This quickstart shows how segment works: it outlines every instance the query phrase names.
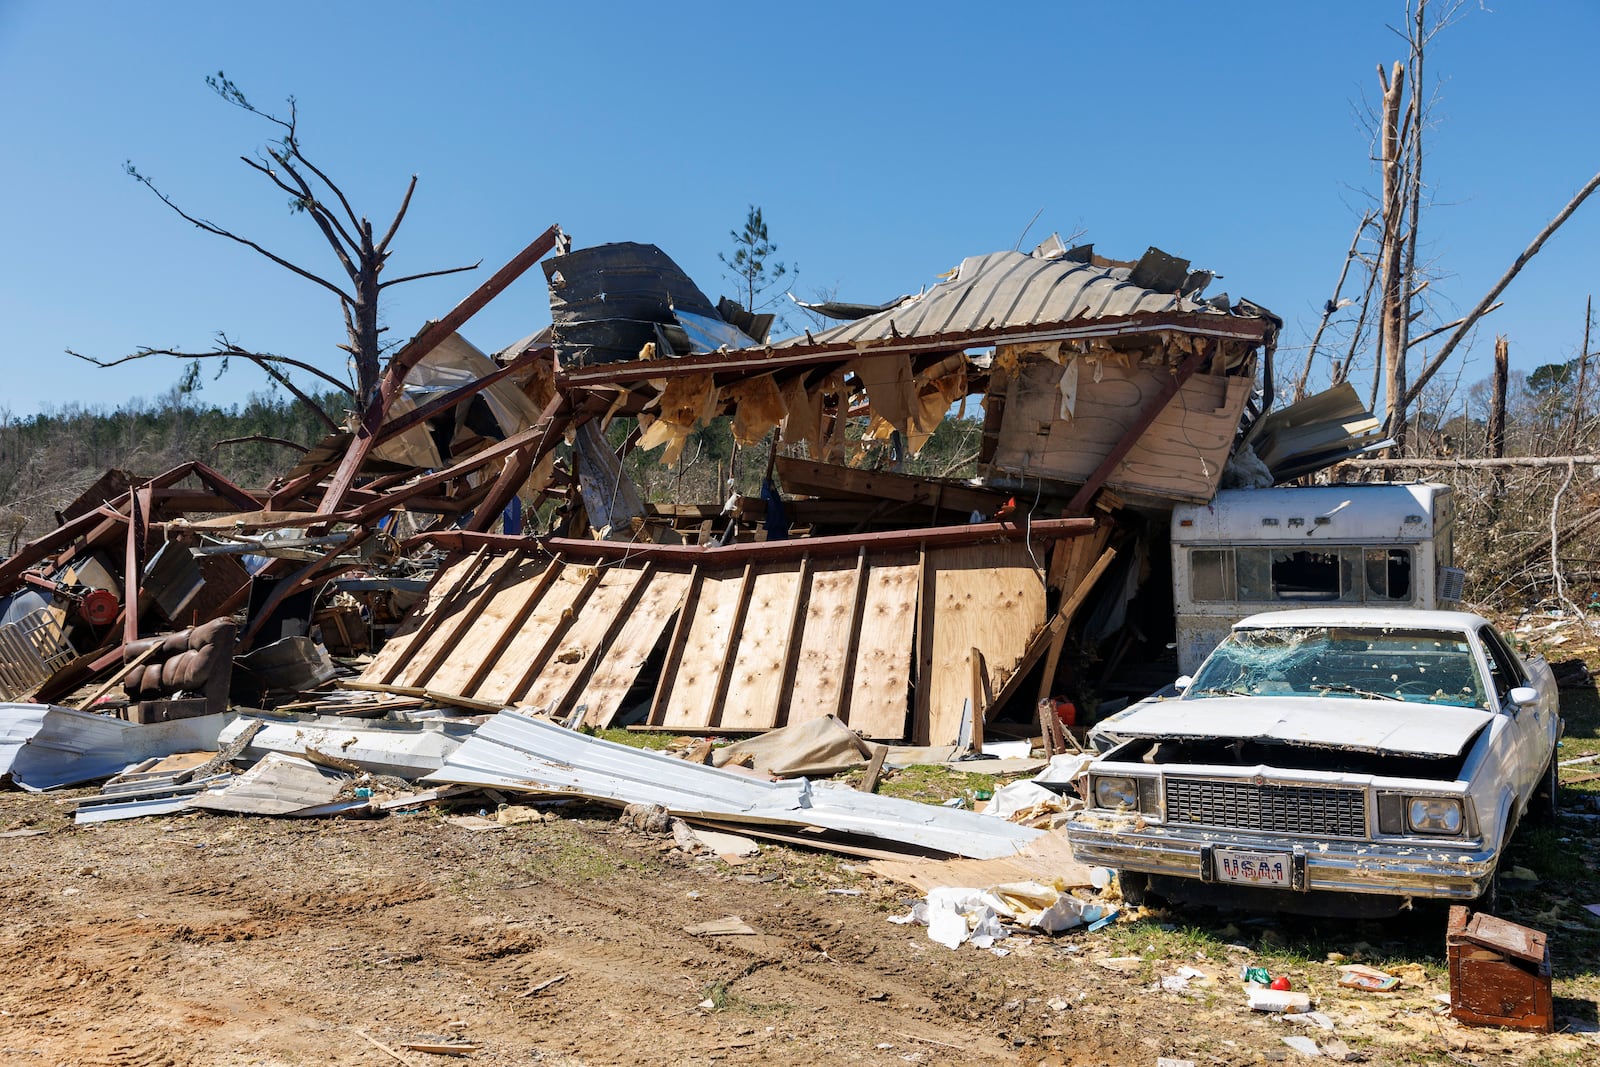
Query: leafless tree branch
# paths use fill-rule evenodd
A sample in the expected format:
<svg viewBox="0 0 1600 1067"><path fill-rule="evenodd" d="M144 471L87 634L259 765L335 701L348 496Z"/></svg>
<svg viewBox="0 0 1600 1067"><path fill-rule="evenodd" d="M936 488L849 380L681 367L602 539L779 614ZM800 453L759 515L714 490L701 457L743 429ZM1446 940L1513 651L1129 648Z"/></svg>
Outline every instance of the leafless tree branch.
<svg viewBox="0 0 1600 1067"><path fill-rule="evenodd" d="M377 246L377 252L386 253L389 243L395 235L408 210L411 199L417 184L417 175L412 174L401 204L392 222Z"/></svg>
<svg viewBox="0 0 1600 1067"><path fill-rule="evenodd" d="M210 222L191 215L182 209L157 187L150 178L138 171L130 160L125 166L126 172L148 188L165 204L179 216L204 231L233 241L250 248L276 264L332 292L342 300L349 301L354 300L335 284L266 249L257 243Z"/></svg>
<svg viewBox="0 0 1600 1067"><path fill-rule="evenodd" d="M469 265L420 273L388 280L380 283L379 290L384 289L390 286L412 281L474 270L481 266L481 259L476 263Z"/></svg>
<svg viewBox="0 0 1600 1067"><path fill-rule="evenodd" d="M276 445L294 450L303 454L311 451L308 447L297 442L281 438L264 435L256 434L242 437L221 439L215 442L213 448L219 448L225 445L256 443L263 443Z"/></svg>

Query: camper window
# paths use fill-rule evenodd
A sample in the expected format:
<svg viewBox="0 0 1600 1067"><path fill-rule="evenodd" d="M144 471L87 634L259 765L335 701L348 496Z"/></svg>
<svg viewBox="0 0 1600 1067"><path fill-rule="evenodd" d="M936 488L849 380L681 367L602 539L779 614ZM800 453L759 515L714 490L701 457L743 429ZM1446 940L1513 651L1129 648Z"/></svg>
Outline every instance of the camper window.
<svg viewBox="0 0 1600 1067"><path fill-rule="evenodd" d="M1380 600L1410 601L1411 593L1411 564L1410 551L1406 549L1367 549L1366 554L1367 601Z"/></svg>
<svg viewBox="0 0 1600 1067"><path fill-rule="evenodd" d="M1232 550L1206 550L1196 549L1190 553L1192 591L1194 599L1200 601L1231 601L1236 599L1234 589L1234 563Z"/></svg>
<svg viewBox="0 0 1600 1067"><path fill-rule="evenodd" d="M1412 556L1410 548L1365 549L1353 547L1289 550L1264 546L1233 549L1192 549L1189 554L1191 595L1196 602L1234 602L1253 603L1330 601L1348 603L1410 602L1412 595Z"/></svg>

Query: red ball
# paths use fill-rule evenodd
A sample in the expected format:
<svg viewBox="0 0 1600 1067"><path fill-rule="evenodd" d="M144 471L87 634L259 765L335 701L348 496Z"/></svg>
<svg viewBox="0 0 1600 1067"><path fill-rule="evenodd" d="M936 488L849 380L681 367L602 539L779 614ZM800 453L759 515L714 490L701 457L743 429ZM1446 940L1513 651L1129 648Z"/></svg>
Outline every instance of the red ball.
<svg viewBox="0 0 1600 1067"><path fill-rule="evenodd" d="M1271 980L1269 987L1274 990L1288 991L1292 988L1290 980L1286 975L1280 975Z"/></svg>

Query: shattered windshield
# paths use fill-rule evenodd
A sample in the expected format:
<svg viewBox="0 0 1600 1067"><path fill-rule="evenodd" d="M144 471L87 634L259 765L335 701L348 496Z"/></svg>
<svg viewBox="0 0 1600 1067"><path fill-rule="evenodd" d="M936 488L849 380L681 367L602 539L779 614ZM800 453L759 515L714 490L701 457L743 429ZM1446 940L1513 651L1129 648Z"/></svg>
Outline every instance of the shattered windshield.
<svg viewBox="0 0 1600 1067"><path fill-rule="evenodd" d="M1319 626L1252 629L1232 632L1203 664L1185 693L1186 699L1228 696L1294 696L1385 700L1487 708L1485 690L1466 634L1450 631L1404 630L1376 627L1336 627Z"/></svg>

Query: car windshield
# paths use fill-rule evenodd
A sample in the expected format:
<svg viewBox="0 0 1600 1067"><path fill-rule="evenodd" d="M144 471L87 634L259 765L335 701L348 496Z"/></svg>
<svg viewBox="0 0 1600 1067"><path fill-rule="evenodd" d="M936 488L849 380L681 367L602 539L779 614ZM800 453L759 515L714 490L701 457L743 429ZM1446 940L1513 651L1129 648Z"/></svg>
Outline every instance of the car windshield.
<svg viewBox="0 0 1600 1067"><path fill-rule="evenodd" d="M1370 699L1487 708L1485 692L1467 636L1461 632L1366 627L1307 626L1241 630L1232 632L1199 669L1185 694L1186 698L1211 698L1225 696L1292 696Z"/></svg>

